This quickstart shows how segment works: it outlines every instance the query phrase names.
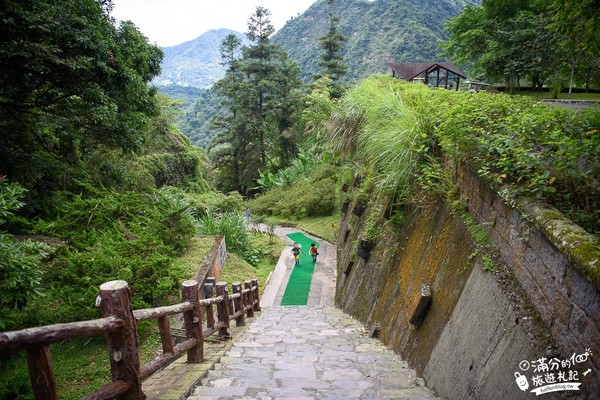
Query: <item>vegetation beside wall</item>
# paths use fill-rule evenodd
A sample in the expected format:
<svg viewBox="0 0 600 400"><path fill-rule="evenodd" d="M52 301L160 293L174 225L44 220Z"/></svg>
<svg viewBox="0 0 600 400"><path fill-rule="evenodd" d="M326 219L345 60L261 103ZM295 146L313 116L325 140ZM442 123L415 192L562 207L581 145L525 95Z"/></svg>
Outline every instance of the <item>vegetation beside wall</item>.
<svg viewBox="0 0 600 400"><path fill-rule="evenodd" d="M392 206L401 207L408 204L419 207L427 204L428 193L438 194L451 193L447 178L440 168L443 154L465 163L483 179L511 198L527 196L551 204L592 234L600 234L600 189L596 183L600 178L600 110L574 110L547 106L530 98L509 96L501 94L459 92L429 89L423 85L408 84L386 76L373 76L351 91L333 114L329 135L337 149L356 165L355 170L372 177L378 189L392 198ZM353 184L347 177L345 184Z"/></svg>

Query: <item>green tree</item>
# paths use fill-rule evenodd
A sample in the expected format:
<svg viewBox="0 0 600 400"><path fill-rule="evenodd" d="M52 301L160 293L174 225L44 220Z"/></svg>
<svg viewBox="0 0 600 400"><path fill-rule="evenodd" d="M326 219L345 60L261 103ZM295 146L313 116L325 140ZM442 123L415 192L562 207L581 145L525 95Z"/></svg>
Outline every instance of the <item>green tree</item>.
<svg viewBox="0 0 600 400"><path fill-rule="evenodd" d="M511 89L521 87L522 81L526 81L539 88L560 70L564 57L555 33L548 28L551 16L548 10L548 0L504 0L502 1L483 1L482 6L466 6L462 14L448 21L445 26L450 34L449 40L443 43L443 55L452 59L465 68L472 74L493 82L502 82Z"/></svg>
<svg viewBox="0 0 600 400"><path fill-rule="evenodd" d="M578 67L583 70L584 82L587 89L593 76L598 76L600 72L600 8L597 1L593 0L567 1L563 0L554 0L551 8L553 13L551 28L559 34L562 45L568 50L570 68L569 85L569 95L571 92Z"/></svg>
<svg viewBox="0 0 600 400"><path fill-rule="evenodd" d="M228 111L223 115L218 115L213 118L212 126L220 131L210 143L209 150L214 165L220 172L219 187L229 190L235 190L241 186L243 179L240 169L243 162L242 155L246 152L247 142L247 137L244 133L244 126L237 117L239 108L238 99L242 82L242 73L240 69L241 48L242 40L232 33L223 40L221 47L222 66L226 67L225 77L215 83L214 88L221 98L221 105Z"/></svg>
<svg viewBox="0 0 600 400"><path fill-rule="evenodd" d="M0 127L3 137L0 143L0 170L29 189L34 205L50 197L54 191L68 188L75 179L81 179L85 174L81 165L92 151L102 146L130 151L137 151L143 144L149 116L156 114L153 89L149 89L147 83L160 72L161 49L149 44L132 23L126 22L116 27L108 13L112 6L111 1L77 0L51 0L25 1L7 0L2 2L0 32Z"/></svg>
<svg viewBox="0 0 600 400"><path fill-rule="evenodd" d="M26 305L28 301L41 295L40 289L42 278L42 271L40 267L41 259L45 256L46 246L29 240L17 240L11 235L0 230L0 329L5 329L7 323L13 319L16 312ZM0 175L0 226L7 222L24 203L21 200L26 191L22 186L14 183L8 183L6 177Z"/></svg>
<svg viewBox="0 0 600 400"><path fill-rule="evenodd" d="M254 185L254 181L259 177L259 172L269 166L280 165L290 159L294 148L293 135L289 134L290 130L299 120L299 98L298 91L301 85L298 66L277 45L269 41L274 29L269 20L270 13L265 7L257 7L255 13L250 17L247 35L252 44L241 48L241 57L236 56L241 42L229 37L224 40L221 50L224 64L227 68L226 76L214 85L223 97L222 105L228 109L228 115L214 119L215 126L220 127L220 132L212 141L209 152L211 158L219 168L218 184L224 190L237 190L244 193Z"/></svg>
<svg viewBox="0 0 600 400"><path fill-rule="evenodd" d="M329 76L332 80L332 85L331 96L338 99L343 93L344 89L340 82L348 70L348 66L344 63L341 51L347 38L341 34L338 29L339 21L337 17L333 14L332 8L335 0L327 0L329 8L329 26L327 34L319 38L323 52L320 55L320 59L319 66L322 70L312 78L316 81L324 76Z"/></svg>

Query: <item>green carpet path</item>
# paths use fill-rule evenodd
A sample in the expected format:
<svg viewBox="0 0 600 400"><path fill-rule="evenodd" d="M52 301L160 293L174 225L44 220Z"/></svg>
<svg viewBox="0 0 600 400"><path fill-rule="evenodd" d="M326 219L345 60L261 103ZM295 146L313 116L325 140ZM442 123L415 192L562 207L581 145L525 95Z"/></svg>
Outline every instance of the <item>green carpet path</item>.
<svg viewBox="0 0 600 400"><path fill-rule="evenodd" d="M302 251L300 254L300 265L295 265L288 282L281 302L281 306L303 305L307 304L310 286L315 265L310 254L310 247L311 243L315 243L318 248L318 243L312 240L301 233L297 232L286 235L291 240L298 243L301 247Z"/></svg>

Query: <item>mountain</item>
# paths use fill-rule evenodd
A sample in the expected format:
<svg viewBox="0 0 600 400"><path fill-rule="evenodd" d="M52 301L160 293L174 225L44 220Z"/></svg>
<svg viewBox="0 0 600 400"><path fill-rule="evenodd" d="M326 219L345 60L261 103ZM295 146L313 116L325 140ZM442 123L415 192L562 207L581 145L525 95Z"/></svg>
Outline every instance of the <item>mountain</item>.
<svg viewBox="0 0 600 400"><path fill-rule="evenodd" d="M229 29L209 30L195 39L176 46L162 48L164 55L161 74L152 83L158 86L174 85L201 88L206 88L224 76L224 69L221 63L220 45L226 36L233 33L247 43L245 35Z"/></svg>
<svg viewBox="0 0 600 400"><path fill-rule="evenodd" d="M354 84L370 74L388 72L387 62L412 62L441 61L436 54L439 41L447 38L443 22L460 14L467 4L480 5L480 0L334 0L333 14L339 19L338 26L340 31L347 39L343 49L344 60L349 68L344 82ZM195 40L165 50L164 72L161 81L205 88L222 77L224 73L220 63L220 43L231 31L239 36L248 44L247 39L235 31L221 30L208 32ZM328 30L329 25L327 0L318 0L302 14L290 20L271 39L283 48L300 66L302 77L307 83L319 69L319 56L322 51L319 40ZM194 103L188 103L188 107L179 124L182 132L196 144L206 147L214 134L208 122L221 111L218 97L209 90ZM206 79L200 84L187 76L207 76L208 69L212 71L213 80ZM211 56L199 54L211 48ZM203 67L196 59L206 60ZM212 45L199 45L205 40Z"/></svg>
<svg viewBox="0 0 600 400"><path fill-rule="evenodd" d="M460 14L467 4L480 5L481 0L335 0L332 11L339 20L338 29L347 38L343 52L344 60L349 68L346 78L346 83L355 83L372 73L384 73L388 71L387 62L424 62L442 60L436 55L439 41L447 39L447 34L443 25L445 21ZM321 51L319 38L326 34L329 25L327 0L318 0L301 15L291 20L273 36L273 41L279 44L300 66L303 78L308 81L319 69L319 55Z"/></svg>

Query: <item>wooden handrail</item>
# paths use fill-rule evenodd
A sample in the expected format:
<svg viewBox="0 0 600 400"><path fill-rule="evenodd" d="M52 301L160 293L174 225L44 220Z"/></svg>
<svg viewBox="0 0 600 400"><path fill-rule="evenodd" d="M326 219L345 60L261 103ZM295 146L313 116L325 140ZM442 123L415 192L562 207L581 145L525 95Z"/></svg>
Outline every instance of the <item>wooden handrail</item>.
<svg viewBox="0 0 600 400"><path fill-rule="evenodd" d="M29 347L41 347L55 343L82 337L98 335L114 331L120 328L124 327L124 322L118 318L114 317L109 317L94 320L50 325L0 333L0 354L12 353L25 350Z"/></svg>
<svg viewBox="0 0 600 400"><path fill-rule="evenodd" d="M174 305L155 308L135 310L133 312L134 316L138 322L147 320L151 319L155 319L184 312L191 309L195 306L187 302Z"/></svg>
<svg viewBox="0 0 600 400"><path fill-rule="evenodd" d="M121 380L118 380L104 386L100 389L82 398L82 400L90 400L109 399L126 394L130 387L129 383Z"/></svg>
<svg viewBox="0 0 600 400"><path fill-rule="evenodd" d="M129 287L126 281L112 281L100 285L99 303L104 317L98 319L45 326L0 333L0 355L23 351L27 353L31 383L36 400L57 400L56 388L49 349L50 344L88 336L106 334L112 373L112 382L86 396L86 400L99 400L117 397L124 399L145 399L140 383L158 370L165 367L185 353L188 357L188 363L201 363L204 357L204 338L218 332L221 338L228 338L230 321L235 320L237 326L245 324L245 317L254 317L254 311L260 310L258 279L245 281L243 290L241 282L233 282L233 294L229 294L227 283L208 279L201 291L197 280L185 281L182 285L182 303L156 308L132 310ZM145 365L140 366L136 322L156 319L164 352ZM174 346L168 317L177 314L184 314L186 340ZM217 319L213 311L213 304L217 309ZM206 330L202 325L206 319Z"/></svg>
<svg viewBox="0 0 600 400"><path fill-rule="evenodd" d="M150 376L155 372L161 369L166 365L168 365L172 362L180 357L184 353L193 348L197 343L195 339L188 339L180 343L175 346L172 353L165 353L161 355L156 357L151 361L143 366L141 368L140 373L143 380Z"/></svg>

